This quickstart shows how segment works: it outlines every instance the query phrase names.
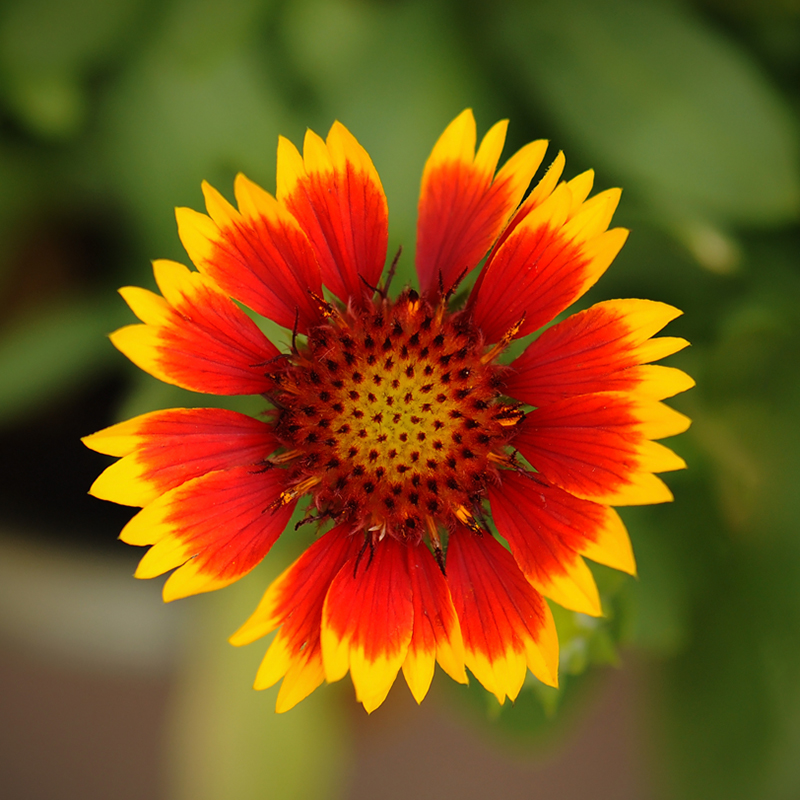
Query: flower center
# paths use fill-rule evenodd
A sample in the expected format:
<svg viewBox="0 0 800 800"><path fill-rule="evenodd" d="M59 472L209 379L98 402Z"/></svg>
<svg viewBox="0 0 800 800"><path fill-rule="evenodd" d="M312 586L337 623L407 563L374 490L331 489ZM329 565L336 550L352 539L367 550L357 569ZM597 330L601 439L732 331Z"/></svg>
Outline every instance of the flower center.
<svg viewBox="0 0 800 800"><path fill-rule="evenodd" d="M501 392L500 370L486 353L481 333L463 315L447 313L408 290L395 302L380 298L366 310L332 311L328 322L310 331L307 340L276 375L278 415L276 432L287 451L277 458L289 463L291 496L311 490L317 511L338 520L351 519L356 529L361 527L402 538L420 539L426 532L436 541L438 527L450 528L458 520L470 524L499 463L509 462L503 449L521 412L497 402Z"/></svg>

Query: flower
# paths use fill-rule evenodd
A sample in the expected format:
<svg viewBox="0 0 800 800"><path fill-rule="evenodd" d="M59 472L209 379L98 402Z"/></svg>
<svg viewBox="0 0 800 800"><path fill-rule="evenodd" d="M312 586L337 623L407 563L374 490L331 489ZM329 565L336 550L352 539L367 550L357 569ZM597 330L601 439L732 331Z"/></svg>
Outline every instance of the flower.
<svg viewBox="0 0 800 800"><path fill-rule="evenodd" d="M684 339L652 336L681 312L660 302L618 299L599 303L547 328L508 366L497 361L512 340L538 331L584 294L608 267L626 240L627 230L607 229L621 193L615 188L589 198L594 173L559 182L565 161L561 153L523 201L548 145L542 140L524 146L496 172L508 122L492 126L477 150L473 112L466 110L449 125L431 152L422 177L416 258L419 287L388 297L390 275L381 283L387 250L387 205L379 177L367 153L341 123L334 123L325 141L309 130L302 154L286 139L279 139L276 197L238 174L234 186L238 210L204 182L207 215L177 208L179 236L198 272L168 260L153 263L160 295L132 286L120 292L141 322L115 331L111 340L133 363L162 380L191 390L222 395L258 394L267 400L262 419L214 407L151 412L85 437L89 448L120 458L100 475L89 491L99 498L142 508L121 531L123 542L149 546L135 574L146 579L175 569L163 587L165 601L219 588L238 580L260 562L283 531L301 498L310 498L304 521L331 525L267 590L260 605L230 641L242 645L277 630L256 677L256 689L281 683L276 710L288 710L322 683L351 675L358 699L369 712L382 704L400 669L418 703L429 689L436 661L456 681L467 682L466 667L500 702L517 697L528 670L546 684L557 685L558 639L546 597L572 611L601 615L599 594L584 557L631 574L636 570L629 537L613 505L658 503L673 497L655 473L685 467L683 460L655 440L685 431L690 420L660 402L694 384L682 371L649 363L684 348ZM291 345L280 351L234 300L291 331ZM450 309L456 286L489 253L463 309Z"/></svg>

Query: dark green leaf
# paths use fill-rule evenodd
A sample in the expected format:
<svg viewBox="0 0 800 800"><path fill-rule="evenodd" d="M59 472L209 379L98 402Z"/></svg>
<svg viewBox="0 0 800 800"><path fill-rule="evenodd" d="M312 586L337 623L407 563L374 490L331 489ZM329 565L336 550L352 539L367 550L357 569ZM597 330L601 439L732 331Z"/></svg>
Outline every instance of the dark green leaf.
<svg viewBox="0 0 800 800"><path fill-rule="evenodd" d="M567 139L576 142L595 165L608 170L666 214L677 219L712 219L723 223L774 224L795 217L800 201L796 128L783 101L746 53L688 11L684 4L630 0L595 3L590 0L545 0L535 3L513 3L502 16L495 41L498 55L519 73L530 100L547 108L562 128Z"/></svg>
<svg viewBox="0 0 800 800"><path fill-rule="evenodd" d="M102 302L83 301L42 309L3 331L0 340L0 375L4 376L0 384L0 421L6 423L18 416L53 401L61 393L68 390L94 372L114 361L115 351L106 336L119 325L124 312L120 307L119 298L112 294Z"/></svg>

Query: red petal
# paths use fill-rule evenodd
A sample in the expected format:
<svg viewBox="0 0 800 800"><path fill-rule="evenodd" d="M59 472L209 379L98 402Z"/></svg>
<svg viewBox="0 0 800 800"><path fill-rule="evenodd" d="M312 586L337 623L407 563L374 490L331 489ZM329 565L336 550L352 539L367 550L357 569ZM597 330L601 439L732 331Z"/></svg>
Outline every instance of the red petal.
<svg viewBox="0 0 800 800"><path fill-rule="evenodd" d="M309 130L306 134L302 159L295 147L285 139L280 138L278 152L277 196L298 221L312 244L321 268L323 283L346 304L351 297L356 301L373 291L366 286L376 287L385 263L388 237L388 210L381 182L368 154L342 124L335 121L325 141Z"/></svg>
<svg viewBox="0 0 800 800"><path fill-rule="evenodd" d="M642 364L673 352L686 344L684 340L671 338L655 339L649 338L682 312L663 303L641 300L614 300L600 303L545 330L511 365L513 372L505 379L505 389L510 396L535 406L540 406L563 397L607 391L638 391L662 399L690 387L693 382L682 373L671 368L637 368Z"/></svg>
<svg viewBox="0 0 800 800"><path fill-rule="evenodd" d="M601 505L578 499L559 489L551 486L534 474L524 476L505 470L501 472L502 484L488 487L493 519L500 534L508 541L517 562L525 574L543 579L553 572L563 572L562 563L573 560L587 539L592 540L597 528L603 525L607 509Z"/></svg>
<svg viewBox="0 0 800 800"><path fill-rule="evenodd" d="M447 556L448 582L461 626L468 667L488 690L495 694L501 704L508 695L513 701L522 686L528 667L542 680L551 685L556 685L558 646L552 617L544 600L525 578L510 553L492 535L477 536L463 528L450 535Z"/></svg>
<svg viewBox="0 0 800 800"><path fill-rule="evenodd" d="M500 534L508 541L512 554L525 575L538 591L564 606L583 613L599 615L601 611L596 587L589 571L579 554L602 541L604 545L613 535L615 542L626 534L616 513L611 508L577 498L549 484L535 474L523 475L505 469L501 474L502 484L489 487L492 517ZM632 567L632 560L625 565Z"/></svg>
<svg viewBox="0 0 800 800"><path fill-rule="evenodd" d="M413 597L414 617L413 634L406 659L403 663L403 672L410 689L417 702L421 702L427 692L434 674L434 664L437 659L443 668L453 679L463 683L467 682L464 666L464 654L460 628L448 585L438 565L424 543L416 546L409 544L406 548Z"/></svg>
<svg viewBox="0 0 800 800"><path fill-rule="evenodd" d="M111 335L112 342L139 367L165 382L198 392L226 395L262 393L269 390L271 383L266 377L269 363L280 353L248 316L238 307L209 279L174 262L155 261L154 270L164 298L137 287L126 287L119 290L136 315L147 324L126 326Z"/></svg>
<svg viewBox="0 0 800 800"><path fill-rule="evenodd" d="M282 636L290 643L295 654L305 647L306 642L318 644L319 638L323 604L331 582L347 560L357 555L363 545L363 537L351 534L352 525L338 525L317 540L289 567L270 585L255 612L231 639L232 643L240 645L249 643L268 634L277 627L283 626Z"/></svg>
<svg viewBox="0 0 800 800"><path fill-rule="evenodd" d="M136 573L137 577L150 578L181 565L164 586L165 601L226 586L247 573L261 561L286 526L295 504L277 505L284 490L285 474L283 470L240 466L195 478L162 495L139 512L122 531L120 538L131 545L153 544L143 558Z"/></svg>
<svg viewBox="0 0 800 800"><path fill-rule="evenodd" d="M178 208L176 212L180 237L191 259L203 273L209 276L230 295L262 315L291 330L297 322L298 331L304 332L321 321L319 307L309 291L321 296L321 278L312 247L295 219L275 198L240 174L236 177L235 189L239 210L235 209L214 189L204 181L203 189L210 217L187 208Z"/></svg>
<svg viewBox="0 0 800 800"><path fill-rule="evenodd" d="M329 681L339 680L350 670L358 699L370 712L383 702L406 656L412 636L414 614L411 584L406 564L405 547L389 535L374 546L374 552L367 551L347 562L333 581L325 601L322 629L322 654L326 676Z"/></svg>
<svg viewBox="0 0 800 800"><path fill-rule="evenodd" d="M263 462L279 446L270 426L258 420L229 410L213 409L176 409L152 412L113 426L84 439L85 443L94 449L123 457L104 471L93 484L90 493L100 498L123 504L143 506L165 492L191 479L210 472L241 465L251 465Z"/></svg>
<svg viewBox="0 0 800 800"><path fill-rule="evenodd" d="M495 176L495 171L505 138L507 121L498 123L485 135L476 157L475 148L476 137L475 122L471 110L466 110L451 123L437 142L426 164L422 180L417 231L416 266L422 291L438 292L440 276L445 292L466 271L473 270L497 238L520 201L543 157L547 143L540 141L529 144L513 156Z"/></svg>
<svg viewBox="0 0 800 800"><path fill-rule="evenodd" d="M515 336L523 336L538 329L570 305L591 287L607 268L622 246L628 234L622 229L605 230L619 198L619 191L611 190L598 195L575 209L570 185L561 183L549 198L525 216L489 258L469 300L474 320L482 329L488 342L495 342L524 318Z"/></svg>
<svg viewBox="0 0 800 800"><path fill-rule="evenodd" d="M565 165L565 158L562 151L550 165L542 178L528 195L507 224L494 246L496 252L514 230L525 218L529 214L545 201L552 193L559 181ZM473 288L471 300L478 294L486 271L482 269ZM492 259L492 253L488 259Z"/></svg>
<svg viewBox="0 0 800 800"><path fill-rule="evenodd" d="M348 559L356 555L363 544L363 537L351 535L351 525L342 525L334 528L314 543L278 578L269 587L258 607L245 624L231 638L231 643L238 646L252 642L280 626L281 629L271 644L258 671L255 688L262 689L273 685L289 673L296 672L298 679L293 681L284 680L278 700L278 712L288 710L312 691L323 679L320 640L320 631L324 600L333 579Z"/></svg>
<svg viewBox="0 0 800 800"><path fill-rule="evenodd" d="M546 480L581 498L617 505L663 502L672 499L669 489L651 473L683 468L686 464L667 448L650 440L680 433L688 427L689 419L662 404L621 393L609 392L575 397L553 402L529 413L516 430L513 444Z"/></svg>

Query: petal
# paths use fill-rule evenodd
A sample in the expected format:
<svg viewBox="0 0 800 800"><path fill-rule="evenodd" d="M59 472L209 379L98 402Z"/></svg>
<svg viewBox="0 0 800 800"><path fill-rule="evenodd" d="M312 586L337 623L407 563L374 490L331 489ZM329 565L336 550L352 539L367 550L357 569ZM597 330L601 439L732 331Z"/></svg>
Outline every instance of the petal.
<svg viewBox="0 0 800 800"><path fill-rule="evenodd" d="M537 407L567 396L610 391L632 391L656 399L664 399L689 388L695 383L686 374L674 368L641 366L658 354L667 355L689 344L685 340L669 337L654 340L650 338L669 322L681 314L679 310L665 304L646 300L613 300L597 304L547 329L510 365L513 371L505 380L505 390L512 397Z"/></svg>
<svg viewBox="0 0 800 800"><path fill-rule="evenodd" d="M291 664L284 677L276 701L276 713L283 713L291 709L315 690L324 681L324 671L318 646L315 650L310 650L297 660ZM253 688L261 688L257 681Z"/></svg>
<svg viewBox="0 0 800 800"><path fill-rule="evenodd" d="M481 683L503 703L506 696L514 700L522 687L528 667L538 679L551 686L557 685L558 641L552 615L546 603L521 572L512 555L490 534L478 536L465 529L460 529L450 535L447 556L448 582L461 626L467 666Z"/></svg>
<svg viewBox="0 0 800 800"><path fill-rule="evenodd" d="M525 218L529 214L544 202L552 193L557 185L565 167L565 155L560 151L557 156L550 165L542 178L531 191L514 215L497 243L498 247Z"/></svg>
<svg viewBox="0 0 800 800"><path fill-rule="evenodd" d="M628 532L614 508L578 498L548 483L540 475L502 470L501 485L490 487L489 493L493 517L499 531L508 541L515 559L525 574L536 586L538 582L545 583L551 573L557 572L559 562L571 552L579 553L607 566L635 575L636 567Z"/></svg>
<svg viewBox="0 0 800 800"><path fill-rule="evenodd" d="M572 203L571 214L576 213L580 207L586 200L591 191L594 181L594 170L589 169L567 182L572 195Z"/></svg>
<svg viewBox="0 0 800 800"><path fill-rule="evenodd" d="M254 689L264 689L284 678L279 694L277 710L281 712L288 710L313 691L324 679L320 643L320 632L324 600L333 579L347 560L356 555L363 544L363 537L351 535L351 525L341 525L334 528L315 542L278 578L271 584L254 613L229 640L236 646L247 644L265 635L280 626L280 630L270 646L258 670Z"/></svg>
<svg viewBox="0 0 800 800"><path fill-rule="evenodd" d="M125 505L145 506L161 494L191 479L213 471L263 462L279 446L271 427L263 422L228 409L175 409L148 413L110 427L82 439L87 446L97 451L123 457L101 473L89 490L93 496Z"/></svg>
<svg viewBox="0 0 800 800"><path fill-rule="evenodd" d="M515 336L523 336L536 330L552 319L586 292L605 271L624 243L628 233L623 229L606 230L619 199L619 190L607 190L575 208L573 191L568 183L560 183L550 196L526 214L491 254L469 300L474 320L482 329L488 342L496 342L509 330L523 320Z"/></svg>
<svg viewBox="0 0 800 800"><path fill-rule="evenodd" d="M385 263L388 238L388 209L382 185L370 157L353 136L340 122L334 122L325 142L310 130L305 135L303 158L289 140L279 139L277 173L277 197L294 216L309 238L321 268L323 283L346 304L350 298L357 300L373 293L368 287L376 287Z"/></svg>
<svg viewBox="0 0 800 800"><path fill-rule="evenodd" d="M324 604L321 640L323 664L327 681L339 680L350 670L357 697L369 713L382 704L406 657L412 636L414 615L411 583L406 564L405 547L391 536L387 536L376 544L372 553L366 551L348 561L333 580Z"/></svg>
<svg viewBox="0 0 800 800"><path fill-rule="evenodd" d="M508 121L502 121L493 126L483 139L476 155L475 150L476 134L475 121L471 110L467 109L450 124L437 142L426 164L422 179L417 232L416 267L422 291L438 292L440 278L446 292L463 273L474 269L497 238L520 202L544 156L548 142L541 140L528 144L511 157L495 176L495 170L503 148Z"/></svg>
<svg viewBox="0 0 800 800"><path fill-rule="evenodd" d="M609 507L579 499L549 484L538 475L503 470L500 474L502 483L489 487L492 517L500 534L507 540L515 560L526 577L538 591L566 608L595 616L602 614L597 588L591 574L579 554L589 551L600 556L603 561L632 574L636 572L632 551L626 530L615 511Z"/></svg>
<svg viewBox="0 0 800 800"><path fill-rule="evenodd" d="M155 261L153 269L164 298L138 287L125 287L119 291L133 311L146 324L126 326L111 334L112 343L140 368L165 382L194 391L223 395L258 394L269 390L272 384L266 375L270 361L280 354L276 347L263 335L254 322L207 278L175 262Z"/></svg>
<svg viewBox="0 0 800 800"><path fill-rule="evenodd" d="M457 682L468 683L464 665L464 652L459 623L447 583L438 565L424 544L414 545L408 544L406 548L409 575L411 580L414 612L412 637L406 658L402 666L404 677L416 701L421 703L428 691L434 674L435 660Z"/></svg>
<svg viewBox="0 0 800 800"><path fill-rule="evenodd" d="M665 484L651 473L685 468L685 462L666 447L649 440L674 435L687 429L690 423L688 418L659 402L624 393L606 392L559 400L531 411L517 428L513 444L538 472L548 481L581 498L616 505L646 504L669 501L672 496Z"/></svg>
<svg viewBox="0 0 800 800"><path fill-rule="evenodd" d="M559 152L557 156L548 168L543 176L516 211L502 232L494 246L493 252L489 257L488 261L520 223L536 208L549 198L559 181L565 165L565 158L563 152ZM479 292L486 270L482 269L477 278L469 302L472 303Z"/></svg>
<svg viewBox="0 0 800 800"><path fill-rule="evenodd" d="M258 564L284 529L296 503L280 504L285 478L283 470L251 466L238 466L230 469L213 472L191 480L167 492L141 510L123 529L120 538L127 543L137 545L153 545L143 557L135 574L141 578L153 577L180 566L164 585L164 601L221 588L237 580Z"/></svg>
<svg viewBox="0 0 800 800"><path fill-rule="evenodd" d="M191 259L201 272L209 276L230 295L262 315L289 329L296 327L303 333L321 321L319 306L310 293L322 294L320 273L311 245L295 219L275 198L240 174L236 177L235 188L238 211L205 181L202 186L210 217L188 208L176 208L179 235Z"/></svg>

